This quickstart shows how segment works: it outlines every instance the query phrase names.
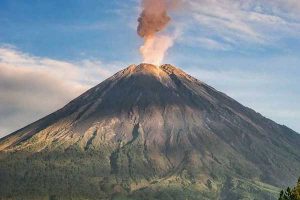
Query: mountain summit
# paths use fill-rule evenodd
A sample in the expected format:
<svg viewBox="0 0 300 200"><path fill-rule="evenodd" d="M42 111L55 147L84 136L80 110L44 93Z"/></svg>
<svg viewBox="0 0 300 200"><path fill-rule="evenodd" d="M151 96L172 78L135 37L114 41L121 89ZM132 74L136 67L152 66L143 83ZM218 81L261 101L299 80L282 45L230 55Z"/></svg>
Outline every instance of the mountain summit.
<svg viewBox="0 0 300 200"><path fill-rule="evenodd" d="M0 191L2 199L16 199L20 196L24 199L60 198L65 199L227 199L275 199L278 194L278 187L286 186L294 182L300 174L300 135L288 128L275 123L220 92L171 65L156 66L147 64L129 66L83 94L59 110L32 124L5 137L0 140Z"/></svg>

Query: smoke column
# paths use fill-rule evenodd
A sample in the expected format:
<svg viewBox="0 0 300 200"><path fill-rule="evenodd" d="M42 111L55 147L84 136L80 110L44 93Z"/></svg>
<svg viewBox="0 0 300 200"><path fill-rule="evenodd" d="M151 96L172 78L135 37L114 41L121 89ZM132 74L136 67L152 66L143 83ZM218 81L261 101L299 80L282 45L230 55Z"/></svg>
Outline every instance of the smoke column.
<svg viewBox="0 0 300 200"><path fill-rule="evenodd" d="M171 7L172 0L143 0L142 4L143 10L138 20L139 23L137 29L138 35L144 39L144 43L140 50L143 57L143 62L158 65L162 62L166 52L173 44L173 38L169 36L156 35L161 31L165 29L169 23L171 19L168 15L168 11Z"/></svg>

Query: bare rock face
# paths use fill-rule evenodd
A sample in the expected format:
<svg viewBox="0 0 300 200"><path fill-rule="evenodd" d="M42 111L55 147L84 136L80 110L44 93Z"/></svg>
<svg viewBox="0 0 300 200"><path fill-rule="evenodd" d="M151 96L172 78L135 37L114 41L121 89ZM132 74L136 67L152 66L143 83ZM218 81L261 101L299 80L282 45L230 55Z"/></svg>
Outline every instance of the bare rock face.
<svg viewBox="0 0 300 200"><path fill-rule="evenodd" d="M26 199L51 197L103 199L119 198L130 199L186 199L275 199L279 188L293 183L300 174L300 135L288 128L277 124L244 106L222 93L192 77L176 67L169 65L156 66L148 64L132 65L116 74L72 101L63 108L48 116L0 140L0 191L4 198L21 196Z"/></svg>

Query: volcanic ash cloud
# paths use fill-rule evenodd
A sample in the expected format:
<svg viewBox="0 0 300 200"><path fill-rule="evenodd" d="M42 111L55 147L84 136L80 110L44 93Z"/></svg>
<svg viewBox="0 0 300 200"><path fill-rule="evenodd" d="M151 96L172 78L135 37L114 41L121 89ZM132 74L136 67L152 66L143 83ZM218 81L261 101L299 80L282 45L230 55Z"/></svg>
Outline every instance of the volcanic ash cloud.
<svg viewBox="0 0 300 200"><path fill-rule="evenodd" d="M138 35L144 39L144 43L140 50L143 57L145 63L149 63L157 65L161 64L162 61L166 52L173 44L173 38L169 36L164 35L164 36L157 34L165 29L171 20L170 16L168 15L168 11L170 7L170 1L164 0L143 0L142 4L143 10L138 20L139 23L137 29Z"/></svg>

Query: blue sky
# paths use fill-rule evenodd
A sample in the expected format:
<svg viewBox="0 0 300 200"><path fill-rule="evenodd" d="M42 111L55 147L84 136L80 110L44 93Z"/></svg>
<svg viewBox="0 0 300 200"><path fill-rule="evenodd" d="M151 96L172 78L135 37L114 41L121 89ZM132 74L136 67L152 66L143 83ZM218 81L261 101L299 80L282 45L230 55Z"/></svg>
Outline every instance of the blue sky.
<svg viewBox="0 0 300 200"><path fill-rule="evenodd" d="M57 109L90 87L100 82L118 70L130 64L141 62L139 48L143 41L136 34L137 17L140 11L140 0L134 0L63 0L53 0L49 1L35 0L0 0L0 136L5 135ZM281 124L285 124L300 133L300 2L296 0L275 0L271 1L263 0L182 0L181 7L171 12L172 22L165 33L176 33L174 46L169 50L164 62L174 64L199 79L226 93L240 102Z"/></svg>
<svg viewBox="0 0 300 200"><path fill-rule="evenodd" d="M115 0L107 1L96 0L82 1L77 0L51 1L23 1L5 0L0 2L0 11L1 27L0 39L1 43L14 45L19 49L25 52L38 56L49 57L57 59L69 60L91 58L101 58L108 61L116 60L120 57L124 60L130 60L138 55L135 51L138 44L138 39L133 29L129 27L129 23L130 17L126 17L131 8L135 18L136 12L134 6L138 6L129 2L123 4L119 4L120 1Z"/></svg>

